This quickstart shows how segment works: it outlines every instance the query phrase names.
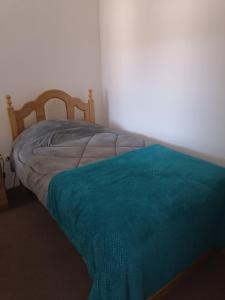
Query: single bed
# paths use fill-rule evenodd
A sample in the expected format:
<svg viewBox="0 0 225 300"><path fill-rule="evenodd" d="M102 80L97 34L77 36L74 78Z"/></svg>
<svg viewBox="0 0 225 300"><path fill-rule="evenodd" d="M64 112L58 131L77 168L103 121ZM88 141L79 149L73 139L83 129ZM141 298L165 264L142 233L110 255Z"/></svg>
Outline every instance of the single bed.
<svg viewBox="0 0 225 300"><path fill-rule="evenodd" d="M94 281L89 300L133 300L156 299L165 292L164 286L174 278L178 278L190 266L212 250L225 248L225 169L159 145L146 146L145 141L135 136L107 129L94 123L93 98L90 90L88 102L84 105L81 100L73 98L61 91L47 91L36 100L25 105L21 110L15 111L12 106L11 99L7 97L9 115L14 139L16 138L12 154L12 164L23 184L33 190L86 261L89 272ZM63 121L45 121L44 104L51 98L58 98L66 102L69 120L75 116L70 112L77 106L85 111L85 122ZM39 123L25 131L23 120L33 109L37 113Z"/></svg>
<svg viewBox="0 0 225 300"><path fill-rule="evenodd" d="M126 133L109 129L95 123L94 103L92 89L88 93L88 101L84 102L80 99L72 97L63 91L55 90L43 92L36 100L26 103L21 110L14 110L10 96L7 96L7 102L13 138L15 140L11 155L11 167L16 173L21 183L27 188L34 192L40 201L46 206L48 187L51 178L56 174L64 170L71 168L77 168L89 163L119 155L125 152L140 148L146 146L146 141L142 138ZM45 107L46 103L52 99L58 99L65 102L67 114L67 120L46 120ZM37 118L37 122L25 130L25 126L24 121L34 110ZM84 112L84 120L75 120L76 112L76 108Z"/></svg>

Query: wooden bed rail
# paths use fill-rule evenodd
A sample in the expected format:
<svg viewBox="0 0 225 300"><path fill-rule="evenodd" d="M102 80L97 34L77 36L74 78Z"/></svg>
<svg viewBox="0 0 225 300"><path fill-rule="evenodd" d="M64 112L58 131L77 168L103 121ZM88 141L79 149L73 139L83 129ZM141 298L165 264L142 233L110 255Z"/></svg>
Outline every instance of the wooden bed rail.
<svg viewBox="0 0 225 300"><path fill-rule="evenodd" d="M45 107L46 102L52 99L57 99L61 100L65 103L67 115L67 119L71 120L75 119L75 107L84 112L84 120L88 122L95 123L95 117L94 106L93 93L90 88L88 91L88 101L84 103L81 99L73 97L63 91L59 90L49 90L43 93L37 98L33 101L27 102L21 109L17 110L14 109L10 95L6 95L6 100L8 113L12 132L13 140L25 129L24 122L25 118L27 117L34 111L36 115L37 122L44 120L46 120Z"/></svg>
<svg viewBox="0 0 225 300"><path fill-rule="evenodd" d="M186 277L190 275L199 268L206 263L209 259L217 254L222 253L224 256L225 254L225 249L218 249L210 251L207 255L206 255L202 257L198 260L193 263L192 266L191 266L184 271L177 274L175 278L173 279L167 284L152 296L146 300L160 300L162 299L172 290Z"/></svg>

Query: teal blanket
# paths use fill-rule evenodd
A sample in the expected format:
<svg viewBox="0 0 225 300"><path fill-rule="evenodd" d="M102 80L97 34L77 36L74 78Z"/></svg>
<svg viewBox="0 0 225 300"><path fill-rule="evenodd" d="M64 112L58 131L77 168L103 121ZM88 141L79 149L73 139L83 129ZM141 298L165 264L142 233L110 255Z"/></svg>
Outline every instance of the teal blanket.
<svg viewBox="0 0 225 300"><path fill-rule="evenodd" d="M48 197L48 209L75 247L86 260L89 271L94 283L90 293L89 300L144 300L163 286L177 274L187 268L191 263L207 253L211 249L225 247L225 169L209 163L183 154L158 145L127 153L118 157L63 172L55 176L50 183Z"/></svg>

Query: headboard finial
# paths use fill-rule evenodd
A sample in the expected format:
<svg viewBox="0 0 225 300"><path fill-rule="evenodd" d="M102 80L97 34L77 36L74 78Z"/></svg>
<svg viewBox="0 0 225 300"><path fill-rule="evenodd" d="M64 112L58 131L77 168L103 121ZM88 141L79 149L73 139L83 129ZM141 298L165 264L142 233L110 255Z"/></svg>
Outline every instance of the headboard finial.
<svg viewBox="0 0 225 300"><path fill-rule="evenodd" d="M8 108L11 108L12 107L12 103L11 96L10 95L6 95L6 97L5 95L6 101Z"/></svg>
<svg viewBox="0 0 225 300"><path fill-rule="evenodd" d="M88 91L88 99L89 101L93 101L93 91L94 90L90 89Z"/></svg>
<svg viewBox="0 0 225 300"><path fill-rule="evenodd" d="M94 106L93 91L94 90L90 89L88 91L88 99L89 113L90 115L89 120L91 123L95 123L95 119Z"/></svg>

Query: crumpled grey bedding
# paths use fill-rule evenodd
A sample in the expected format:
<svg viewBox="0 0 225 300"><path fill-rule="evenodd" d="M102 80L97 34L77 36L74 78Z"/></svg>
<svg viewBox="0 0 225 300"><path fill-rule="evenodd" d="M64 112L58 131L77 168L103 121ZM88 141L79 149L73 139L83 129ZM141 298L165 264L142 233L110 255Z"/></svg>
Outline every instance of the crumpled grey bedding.
<svg viewBox="0 0 225 300"><path fill-rule="evenodd" d="M70 168L76 168L88 163L122 154L122 153L146 146L146 141L142 138L134 135L105 128L103 126L91 124L83 121L74 121L62 120L60 121L42 121L23 131L15 141L11 156L11 166L15 171L22 184L36 194L39 200L45 205L47 200L48 184L52 177L57 173Z"/></svg>

